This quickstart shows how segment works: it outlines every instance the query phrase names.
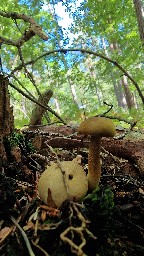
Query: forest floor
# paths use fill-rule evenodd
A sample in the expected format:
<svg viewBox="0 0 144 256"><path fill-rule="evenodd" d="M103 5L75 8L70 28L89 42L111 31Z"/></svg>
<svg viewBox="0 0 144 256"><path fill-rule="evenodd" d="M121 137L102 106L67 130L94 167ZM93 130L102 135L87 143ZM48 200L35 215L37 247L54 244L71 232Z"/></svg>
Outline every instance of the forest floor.
<svg viewBox="0 0 144 256"><path fill-rule="evenodd" d="M19 140L19 144L10 153L7 161L0 166L1 170L0 177L0 255L5 256L41 255L62 256L74 255L103 256L117 256L121 255L126 256L135 256L144 255L144 177L142 168L131 157L120 157L111 153L104 147L101 154L102 162L102 174L99 187L91 193L87 194L81 202L65 201L60 209L50 208L43 203L38 196L37 187L38 180L41 173L50 162L55 160L55 154L49 148L33 152L33 147L28 143L27 134L21 136L15 135L14 139ZM73 160L78 155L82 155L82 164L86 172L88 168L88 148L72 147L74 148L55 148L54 151L60 160ZM143 152L144 148L144 140L139 140L141 147L139 151ZM131 147L131 140L127 140L128 145ZM143 157L141 157L141 165L143 161Z"/></svg>

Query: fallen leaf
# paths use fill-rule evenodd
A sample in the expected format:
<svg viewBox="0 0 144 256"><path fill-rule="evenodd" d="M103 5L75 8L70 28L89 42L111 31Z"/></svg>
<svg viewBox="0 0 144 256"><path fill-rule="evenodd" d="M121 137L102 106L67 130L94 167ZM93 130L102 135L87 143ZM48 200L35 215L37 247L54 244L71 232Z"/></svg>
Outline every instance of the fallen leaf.
<svg viewBox="0 0 144 256"><path fill-rule="evenodd" d="M12 228L8 227L4 227L1 231L0 229L0 245L8 235L12 232L13 228L11 227Z"/></svg>

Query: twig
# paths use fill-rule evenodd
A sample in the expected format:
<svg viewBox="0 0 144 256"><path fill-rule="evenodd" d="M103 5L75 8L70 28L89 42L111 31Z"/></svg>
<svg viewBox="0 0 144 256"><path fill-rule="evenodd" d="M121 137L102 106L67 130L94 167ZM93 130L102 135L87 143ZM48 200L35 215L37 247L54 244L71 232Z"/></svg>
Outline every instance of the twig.
<svg viewBox="0 0 144 256"><path fill-rule="evenodd" d="M132 126L132 128L136 125L137 121L133 121L132 123L132 121L128 121L127 119L122 118L118 116L108 116L110 115L106 116L102 114L99 116L104 116L110 119L116 119L116 120L124 122Z"/></svg>
<svg viewBox="0 0 144 256"><path fill-rule="evenodd" d="M22 82L21 84L21 82L16 76L7 74L8 73L4 72L5 76L6 74L8 78L12 78L11 77L18 82L18 83L28 94L29 95L36 100L36 99L30 91L30 90L27 89L23 84Z"/></svg>
<svg viewBox="0 0 144 256"><path fill-rule="evenodd" d="M32 244L35 246L44 253L45 256L49 256L49 255L39 244L38 246L39 239L38 238L35 242L33 241L32 240Z"/></svg>
<svg viewBox="0 0 144 256"><path fill-rule="evenodd" d="M114 161L115 162L119 161L117 162L121 163L121 160L116 156L115 156L104 148L104 147L101 146L102 151L106 154L110 155ZM126 160L125 159L125 161L126 161Z"/></svg>
<svg viewBox="0 0 144 256"><path fill-rule="evenodd" d="M11 220L19 230L21 233L23 237L25 242L30 256L35 256L35 255L32 249L28 238L25 232L24 231L17 222L11 215L10 218Z"/></svg>
<svg viewBox="0 0 144 256"><path fill-rule="evenodd" d="M104 102L102 103L110 107L109 108L106 112L103 112L105 113L98 115L100 116L104 116L112 110L113 106L113 105L106 103L108 102Z"/></svg>
<svg viewBox="0 0 144 256"><path fill-rule="evenodd" d="M32 153L30 156L32 159L33 157L38 159L39 160L43 160L41 161L46 162L47 165L49 162L48 157L42 155L38 153Z"/></svg>

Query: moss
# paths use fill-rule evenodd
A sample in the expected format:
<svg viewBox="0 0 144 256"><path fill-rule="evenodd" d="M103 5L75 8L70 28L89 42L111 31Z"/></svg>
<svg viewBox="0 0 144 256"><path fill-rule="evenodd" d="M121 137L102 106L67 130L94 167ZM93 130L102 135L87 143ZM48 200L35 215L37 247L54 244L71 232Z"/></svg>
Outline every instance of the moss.
<svg viewBox="0 0 144 256"><path fill-rule="evenodd" d="M94 191L86 196L83 201L86 207L89 206L90 209L93 209L94 212L96 209L97 214L109 214L110 212L114 207L114 195L110 188L104 187L105 188L97 187Z"/></svg>
<svg viewBox="0 0 144 256"><path fill-rule="evenodd" d="M22 152L34 153L35 151L35 150L30 140L26 138L28 137L27 136L19 132L15 131L14 132L9 135L9 136L5 138L5 142L4 143L7 151L9 151L12 147L17 146L21 149Z"/></svg>

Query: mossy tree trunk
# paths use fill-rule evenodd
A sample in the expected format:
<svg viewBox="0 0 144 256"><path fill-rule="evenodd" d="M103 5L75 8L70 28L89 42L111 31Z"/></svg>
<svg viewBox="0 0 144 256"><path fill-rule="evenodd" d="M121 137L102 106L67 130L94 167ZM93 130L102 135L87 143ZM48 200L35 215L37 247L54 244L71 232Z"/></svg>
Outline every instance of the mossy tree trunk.
<svg viewBox="0 0 144 256"><path fill-rule="evenodd" d="M0 158L2 162L7 159L4 143L4 139L12 132L14 128L14 124L13 109L14 108L10 107L10 97L8 89L8 84L9 82L7 78L6 78L2 75L0 75Z"/></svg>

